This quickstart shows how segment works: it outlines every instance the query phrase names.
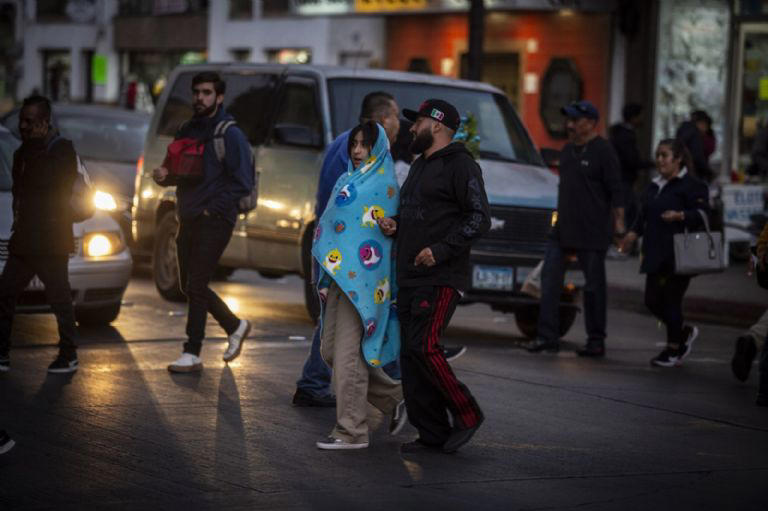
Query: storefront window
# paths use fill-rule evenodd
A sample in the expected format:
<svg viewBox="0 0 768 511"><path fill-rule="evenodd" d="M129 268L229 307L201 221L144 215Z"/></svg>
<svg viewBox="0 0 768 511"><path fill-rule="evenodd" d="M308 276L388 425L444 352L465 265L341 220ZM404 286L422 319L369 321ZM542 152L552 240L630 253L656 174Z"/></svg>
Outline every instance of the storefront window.
<svg viewBox="0 0 768 511"><path fill-rule="evenodd" d="M742 27L741 48L742 59L740 63L742 68L738 100L741 116L737 129L737 161L735 166L741 171L746 171L747 176L755 176L763 179L768 176L768 24L752 25Z"/></svg>
<svg viewBox="0 0 768 511"><path fill-rule="evenodd" d="M751 16L768 15L768 0L738 0L737 4L738 14L742 16Z"/></svg>
<svg viewBox="0 0 768 511"><path fill-rule="evenodd" d="M302 49L286 48L284 49L270 49L266 50L267 58L268 62L283 64L307 64L311 63L312 54L310 49Z"/></svg>
<svg viewBox="0 0 768 511"><path fill-rule="evenodd" d="M653 131L653 147L662 139L674 137L680 124L689 119L692 111L704 110L713 119L712 128L716 141L716 148L709 163L712 168L717 169L721 160L722 142L724 138L726 92L730 15L728 3L720 0L662 0L660 7L657 67L656 100Z"/></svg>
<svg viewBox="0 0 768 511"><path fill-rule="evenodd" d="M229 0L229 18L233 20L247 20L253 18L253 0Z"/></svg>
<svg viewBox="0 0 768 511"><path fill-rule="evenodd" d="M543 123L551 137L557 139L563 139L567 137L565 118L560 111L562 107L582 98L583 82L574 62L567 58L553 58L550 63L543 77L541 90L540 113Z"/></svg>
<svg viewBox="0 0 768 511"><path fill-rule="evenodd" d="M71 69L71 59L69 51L54 51L43 51L44 71L44 94L54 101L68 101L70 97Z"/></svg>

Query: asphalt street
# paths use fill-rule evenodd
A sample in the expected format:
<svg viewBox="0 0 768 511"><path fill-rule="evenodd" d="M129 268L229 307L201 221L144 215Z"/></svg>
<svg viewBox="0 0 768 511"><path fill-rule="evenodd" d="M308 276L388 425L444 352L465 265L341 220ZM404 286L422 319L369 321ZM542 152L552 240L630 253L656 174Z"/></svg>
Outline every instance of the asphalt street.
<svg viewBox="0 0 768 511"><path fill-rule="evenodd" d="M303 308L300 281L294 277L266 281L253 272L239 271L228 281L214 286L238 313L255 324L241 357L229 366L221 362L225 333L211 322L203 354L205 369L201 375L170 375L165 366L178 356L184 334L185 306L162 301L146 275L132 279L120 317L111 327L82 330L79 372L72 377L48 376L45 369L55 354L56 328L52 315L17 316L11 372L0 376L0 429L7 429L18 445L0 458L0 509L322 509L685 510L692 509L768 510L768 409L754 406L757 366L747 383L739 383L730 375L729 360L738 328L700 323L701 335L683 368L655 369L647 363L663 344L664 334L647 314L615 309L609 311L608 358L599 361L578 359L573 352L585 337L580 316L559 355L526 353L512 316L497 313L482 304L460 307L448 332L446 344L467 344L469 352L452 364L459 377L471 388L486 413L486 421L471 443L455 454L427 453L401 456L399 444L416 436L410 425L396 438L386 434L387 418L373 414L380 427L372 436L370 449L347 452L319 451L313 445L333 427L334 410L291 407L290 401L313 330Z"/></svg>

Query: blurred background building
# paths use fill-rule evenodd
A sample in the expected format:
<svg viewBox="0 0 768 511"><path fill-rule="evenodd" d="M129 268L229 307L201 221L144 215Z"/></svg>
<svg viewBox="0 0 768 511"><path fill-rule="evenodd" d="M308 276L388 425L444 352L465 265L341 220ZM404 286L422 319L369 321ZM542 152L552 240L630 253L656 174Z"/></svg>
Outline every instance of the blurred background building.
<svg viewBox="0 0 768 511"><path fill-rule="evenodd" d="M113 0L0 0L0 113L35 90L59 101L113 103L150 111L171 70L179 64L203 62L266 62L374 67L430 73L459 78L469 77L470 62L468 14L472 0ZM601 130L620 119L622 105L632 100L645 106L646 119L639 136L643 152L649 155L657 140L674 135L677 126L697 108L708 112L717 144L712 160L714 169L743 170L750 165L753 146L764 130L768 113L768 0L484 0L480 31L482 45L480 78L505 90L539 147L560 147L566 141L559 106L582 97L593 101L602 112Z"/></svg>

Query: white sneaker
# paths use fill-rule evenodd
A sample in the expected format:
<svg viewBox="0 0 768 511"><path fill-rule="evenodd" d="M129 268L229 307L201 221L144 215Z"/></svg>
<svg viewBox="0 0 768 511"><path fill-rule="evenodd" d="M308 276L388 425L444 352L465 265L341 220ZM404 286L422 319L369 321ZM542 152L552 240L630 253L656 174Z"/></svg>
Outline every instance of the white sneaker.
<svg viewBox="0 0 768 511"><path fill-rule="evenodd" d="M168 371L178 373L182 373L199 372L204 368L201 360L198 356L188 353L183 353L180 358L167 366Z"/></svg>
<svg viewBox="0 0 768 511"><path fill-rule="evenodd" d="M328 437L326 440L316 442L317 448L325 450L346 450L363 449L369 447L369 442L355 443L349 442L344 440L331 437Z"/></svg>
<svg viewBox="0 0 768 511"><path fill-rule="evenodd" d="M225 362L229 362L235 359L240 355L244 341L251 329L251 325L249 321L245 320L241 320L239 325L235 332L228 336L228 347L222 357Z"/></svg>

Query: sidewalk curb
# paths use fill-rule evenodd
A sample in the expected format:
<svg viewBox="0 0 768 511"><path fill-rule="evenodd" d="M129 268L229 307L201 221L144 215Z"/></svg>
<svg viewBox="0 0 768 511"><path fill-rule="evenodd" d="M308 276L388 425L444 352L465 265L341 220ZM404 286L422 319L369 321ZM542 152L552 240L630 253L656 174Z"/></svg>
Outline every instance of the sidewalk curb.
<svg viewBox="0 0 768 511"><path fill-rule="evenodd" d="M742 302L712 298L694 295L685 297L683 301L683 310L686 320L740 327L748 327L755 323L767 308L768 304ZM650 314L644 304L644 289L608 285L609 307Z"/></svg>

